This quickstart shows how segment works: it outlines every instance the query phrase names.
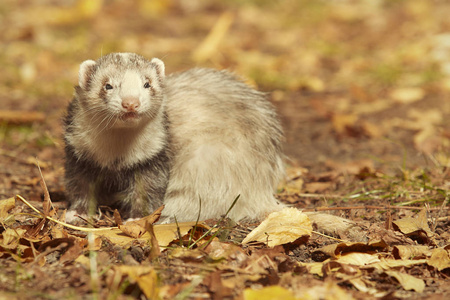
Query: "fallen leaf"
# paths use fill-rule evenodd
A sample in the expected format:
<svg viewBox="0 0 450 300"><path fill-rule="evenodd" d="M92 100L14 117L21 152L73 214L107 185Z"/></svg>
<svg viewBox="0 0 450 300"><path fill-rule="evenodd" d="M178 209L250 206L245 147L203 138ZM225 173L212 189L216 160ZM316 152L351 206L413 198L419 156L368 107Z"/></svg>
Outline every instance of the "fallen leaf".
<svg viewBox="0 0 450 300"><path fill-rule="evenodd" d="M225 259L229 259L246 260L247 256L242 249L242 248L235 244L231 243L225 243L214 240L205 248L205 252L209 255L209 257L214 260L218 260L223 258Z"/></svg>
<svg viewBox="0 0 450 300"><path fill-rule="evenodd" d="M115 270L123 274L128 276L128 277L132 283L136 282L139 286L141 290L145 295L149 299L157 299L158 297L159 290L157 286L157 276L156 272L153 267L149 266L130 266L123 265L114 267Z"/></svg>
<svg viewBox="0 0 450 300"><path fill-rule="evenodd" d="M431 256L427 263L428 265L432 266L438 270L439 271L441 271L445 269L450 268L450 256L449 251L444 249L445 248L437 248L432 251L432 252Z"/></svg>
<svg viewBox="0 0 450 300"><path fill-rule="evenodd" d="M396 245L395 247L394 245L392 252L395 258L400 259L413 259L429 257L430 256L432 252L429 248L428 246L416 245Z"/></svg>
<svg viewBox="0 0 450 300"><path fill-rule="evenodd" d="M425 91L421 88L415 87L405 87L403 88L397 88L390 92L390 97L395 101L400 103L407 104L415 102L422 99L425 95Z"/></svg>
<svg viewBox="0 0 450 300"><path fill-rule="evenodd" d="M353 114L334 114L332 118L332 122L333 128L339 136L340 135L345 135L348 131L349 128L354 127L356 123L358 120L358 116Z"/></svg>
<svg viewBox="0 0 450 300"><path fill-rule="evenodd" d="M380 258L380 262L376 263L370 265L371 268L375 268L379 270L384 270L382 271L390 270L395 268L404 267L410 267L416 265L424 264L427 263L428 259L407 260L401 260L384 258Z"/></svg>
<svg viewBox="0 0 450 300"><path fill-rule="evenodd" d="M154 230L157 241L158 239L159 246L164 247L169 245L174 240L178 239L177 224L168 224L154 225ZM125 246L137 239L126 235L118 228L108 229L95 231L95 235L107 237L111 242L120 246ZM202 223L190 222L183 222L178 224L179 229L182 236L186 235L197 223L197 228L204 228L209 229L209 227ZM140 237L136 240L143 241L150 241L150 234L147 232Z"/></svg>
<svg viewBox="0 0 450 300"><path fill-rule="evenodd" d="M0 220L1 222L9 216L8 212L13 208L15 207L15 199L14 197L10 197L12 198L1 200L0 201Z"/></svg>
<svg viewBox="0 0 450 300"><path fill-rule="evenodd" d="M278 286L270 286L258 290L248 289L244 289L243 295L245 300L293 300L297 299L292 292L282 287Z"/></svg>
<svg viewBox="0 0 450 300"><path fill-rule="evenodd" d="M393 223L398 229L398 230L407 235L412 234L419 231L422 231L426 233L428 237L434 236L430 229L428 225L427 214L425 209L421 209L423 210L417 215L417 218L405 218L398 220L394 221Z"/></svg>
<svg viewBox="0 0 450 300"><path fill-rule="evenodd" d="M146 228L147 224L154 224L160 217L163 210L165 206L163 205L162 205L151 214L145 217L138 219L130 221L127 221L126 224L136 224L142 227L142 228Z"/></svg>
<svg viewBox="0 0 450 300"><path fill-rule="evenodd" d="M194 50L192 54L192 58L197 62L202 62L208 60L213 54L217 53L217 49L220 43L224 38L230 27L234 19L233 13L228 12L224 12L218 19L207 36L199 46Z"/></svg>
<svg viewBox="0 0 450 300"><path fill-rule="evenodd" d="M284 208L283 210L271 213L261 224L246 236L246 237L241 243L246 244L252 241L256 241L266 243L269 247L273 247L277 245L285 244L296 240L301 237L310 235L312 231L312 225L307 215L295 208Z"/></svg>
<svg viewBox="0 0 450 300"><path fill-rule="evenodd" d="M184 260L182 261L198 262L202 262L206 257L207 256L205 252L197 248L195 249L191 249L179 247L179 248L172 249L168 255L169 258L178 258Z"/></svg>
<svg viewBox="0 0 450 300"><path fill-rule="evenodd" d="M131 222L127 222L126 224L118 225L118 228L124 233L129 236L133 238L138 238L142 236L146 231L146 229L135 223Z"/></svg>
<svg viewBox="0 0 450 300"><path fill-rule="evenodd" d="M380 260L376 254L375 254L353 252L351 253L347 253L343 255L340 256L336 261L340 263L348 264L360 266L368 265L373 263L380 262Z"/></svg>
<svg viewBox="0 0 450 300"><path fill-rule="evenodd" d="M415 277L408 274L395 271L385 271L386 274L397 279L402 286L405 290L413 290L419 293L422 293L425 287L425 282L421 279Z"/></svg>
<svg viewBox="0 0 450 300"><path fill-rule="evenodd" d="M304 184L303 191L309 193L322 193L326 191L335 187L336 183L334 182L312 182Z"/></svg>
<svg viewBox="0 0 450 300"><path fill-rule="evenodd" d="M336 259L342 256L353 252L366 253L366 252L373 253L385 250L387 246L383 243L373 242L375 243L359 243L361 242L355 243L347 242L345 243L340 243L328 245L322 247L314 251L313 254L315 256L328 258L329 257Z"/></svg>
<svg viewBox="0 0 450 300"><path fill-rule="evenodd" d="M152 223L148 223L146 224L147 226L146 231L148 232L150 236L150 240L151 250L149 256L150 262L161 255L161 253L157 238L156 237L154 231L154 226Z"/></svg>
<svg viewBox="0 0 450 300"><path fill-rule="evenodd" d="M21 228L14 229L8 228L2 233L2 238L0 241L0 246L6 249L16 249L19 244L19 240L23 237L26 232L26 230Z"/></svg>
<svg viewBox="0 0 450 300"><path fill-rule="evenodd" d="M374 161L370 159L361 159L343 163L330 160L326 161L326 165L331 168L335 169L339 174L344 174L361 176L364 173L374 174L375 170Z"/></svg>

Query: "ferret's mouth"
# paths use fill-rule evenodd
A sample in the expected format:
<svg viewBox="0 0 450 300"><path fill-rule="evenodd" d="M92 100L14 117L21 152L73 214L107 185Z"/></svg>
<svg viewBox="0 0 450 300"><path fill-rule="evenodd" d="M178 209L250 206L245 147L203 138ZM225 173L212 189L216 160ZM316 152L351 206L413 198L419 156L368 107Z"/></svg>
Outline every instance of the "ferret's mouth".
<svg viewBox="0 0 450 300"><path fill-rule="evenodd" d="M126 112L128 113L121 114L119 118L121 118L119 119L126 122L138 120L140 117L138 113L134 112Z"/></svg>

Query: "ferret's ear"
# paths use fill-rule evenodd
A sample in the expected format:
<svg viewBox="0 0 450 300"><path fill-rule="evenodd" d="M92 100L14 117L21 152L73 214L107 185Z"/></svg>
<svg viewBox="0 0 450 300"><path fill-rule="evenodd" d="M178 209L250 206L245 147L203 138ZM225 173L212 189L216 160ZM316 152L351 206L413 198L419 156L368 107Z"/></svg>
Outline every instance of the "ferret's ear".
<svg viewBox="0 0 450 300"><path fill-rule="evenodd" d="M80 65L79 74L79 85L82 89L86 89L88 87L90 79L93 73L94 65L95 67L96 62L92 60L86 60Z"/></svg>
<svg viewBox="0 0 450 300"><path fill-rule="evenodd" d="M161 60L157 58L153 58L151 61L151 63L155 68L156 71L158 75L159 76L163 78L165 77L165 66L162 60Z"/></svg>

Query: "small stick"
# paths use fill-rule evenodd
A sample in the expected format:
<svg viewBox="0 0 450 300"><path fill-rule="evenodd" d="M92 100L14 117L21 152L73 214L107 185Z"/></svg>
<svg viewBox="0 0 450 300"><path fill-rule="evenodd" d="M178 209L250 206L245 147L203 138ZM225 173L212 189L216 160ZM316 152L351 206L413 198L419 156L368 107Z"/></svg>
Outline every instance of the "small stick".
<svg viewBox="0 0 450 300"><path fill-rule="evenodd" d="M406 206L395 206L391 205L383 206L365 205L367 206L360 206L338 207L329 207L307 208L303 209L299 208L299 209L305 212L325 211L330 210L343 210L362 209L385 209L383 210L392 209L401 209L414 210L418 210L422 209L420 207ZM430 208L430 210L446 210L450 209L450 208L444 208L440 207L438 208Z"/></svg>
<svg viewBox="0 0 450 300"><path fill-rule="evenodd" d="M71 225L48 216L46 216L21 196L20 195L16 195L16 199L20 200L33 210L38 213L42 217L71 229L87 232L92 232L119 228L117 227L95 228L88 228Z"/></svg>

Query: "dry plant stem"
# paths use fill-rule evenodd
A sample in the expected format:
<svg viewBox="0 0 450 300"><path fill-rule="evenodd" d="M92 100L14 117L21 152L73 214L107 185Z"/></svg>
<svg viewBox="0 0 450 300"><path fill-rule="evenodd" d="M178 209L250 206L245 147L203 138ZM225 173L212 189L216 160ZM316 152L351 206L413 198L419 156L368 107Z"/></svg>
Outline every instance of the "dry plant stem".
<svg viewBox="0 0 450 300"><path fill-rule="evenodd" d="M189 248L193 248L196 244L204 238L211 232L220 225L217 225L221 223L222 223L240 198L240 193L234 200L224 216L212 227L206 232L198 239L191 245L190 244ZM216 232L210 240L205 244L204 248L206 248L215 236L217 236L218 232Z"/></svg>
<svg viewBox="0 0 450 300"><path fill-rule="evenodd" d="M87 232L91 232L100 231L111 229L116 229L119 227L115 227L95 228L88 228L76 226L62 222L51 217L45 215L37 209L21 196L16 194L16 198L24 203L29 207L36 212L42 217L71 229Z"/></svg>
<svg viewBox="0 0 450 300"><path fill-rule="evenodd" d="M50 205L53 210L55 210L55 209L52 202L51 201L49 192L44 178L40 167L39 161L36 157L36 162L39 172L41 178L40 185L44 192L44 198L43 207L45 215L49 215L50 211Z"/></svg>
<svg viewBox="0 0 450 300"><path fill-rule="evenodd" d="M341 242L345 242L343 243L350 242L345 240L344 240L332 237L333 236L329 236L316 231L313 231L311 232L321 236L331 239Z"/></svg>
<svg viewBox="0 0 450 300"><path fill-rule="evenodd" d="M448 202L448 200L444 201L443 202L439 208L439 209L436 216L433 218L432 219L432 229L431 227L432 232L435 232L437 225L441 218L442 217L440 217L444 209L446 209L446 207L445 207ZM428 213L430 213L431 209L428 203L426 203L426 208Z"/></svg>
<svg viewBox="0 0 450 300"><path fill-rule="evenodd" d="M337 210L343 210L362 209L381 209L385 210L390 209L401 209L416 210L420 210L421 208L422 207L402 206L391 206L393 205L379 206L368 205L364 206L359 206L337 207L321 207L309 209L300 209L304 212L314 212L318 211ZM436 210L449 210L450 208L444 208L441 207L437 208L432 208L428 209L431 211Z"/></svg>
<svg viewBox="0 0 450 300"><path fill-rule="evenodd" d="M65 243L63 243L53 248L49 248L47 249L43 252L36 256L35 257L33 261L33 262L30 263L30 266L32 266L37 263L38 263L41 258L46 256L51 253L56 251L60 251L66 247L67 247L67 244Z"/></svg>

